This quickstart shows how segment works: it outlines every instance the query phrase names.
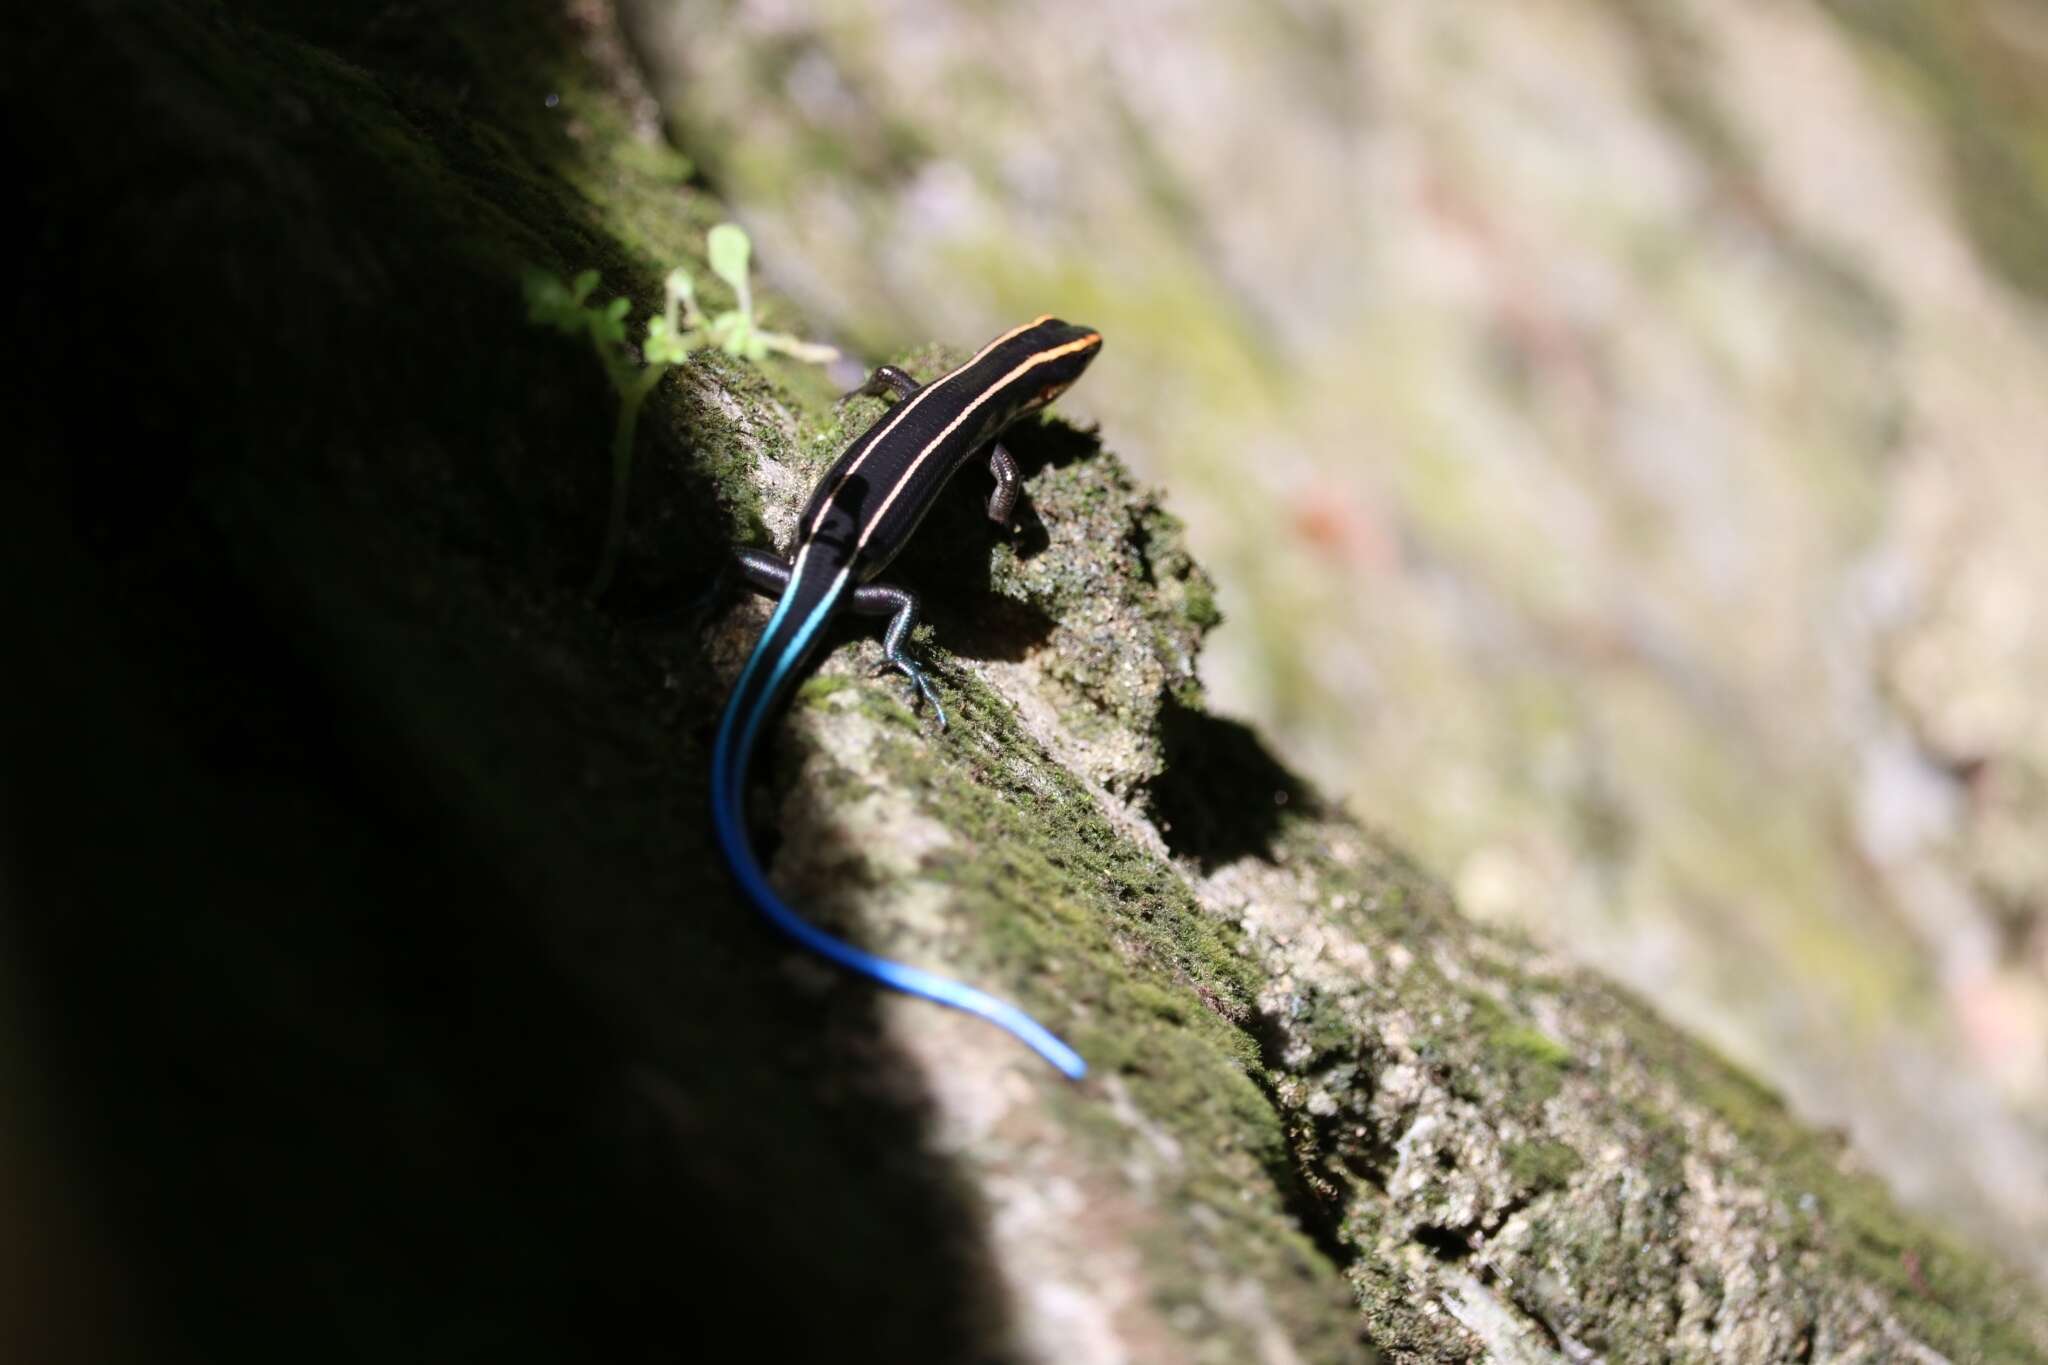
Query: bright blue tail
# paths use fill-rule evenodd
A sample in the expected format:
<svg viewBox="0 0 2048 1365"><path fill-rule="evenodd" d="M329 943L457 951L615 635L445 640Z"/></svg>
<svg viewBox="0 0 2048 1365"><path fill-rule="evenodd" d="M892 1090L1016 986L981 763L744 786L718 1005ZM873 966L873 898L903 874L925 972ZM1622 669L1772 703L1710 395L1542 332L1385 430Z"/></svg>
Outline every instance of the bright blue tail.
<svg viewBox="0 0 2048 1365"><path fill-rule="evenodd" d="M1087 1066L1079 1054L1018 1007L946 977L870 954L827 934L798 915L768 883L747 838L743 818L743 795L750 758L764 719L803 660L846 587L847 576L840 572L823 591L804 592L804 555L793 568L790 585L741 674L725 709L713 750L712 803L716 837L742 890L776 928L817 954L888 987L982 1017L1015 1036L1071 1079L1081 1079ZM815 598L806 611L796 609L803 597Z"/></svg>

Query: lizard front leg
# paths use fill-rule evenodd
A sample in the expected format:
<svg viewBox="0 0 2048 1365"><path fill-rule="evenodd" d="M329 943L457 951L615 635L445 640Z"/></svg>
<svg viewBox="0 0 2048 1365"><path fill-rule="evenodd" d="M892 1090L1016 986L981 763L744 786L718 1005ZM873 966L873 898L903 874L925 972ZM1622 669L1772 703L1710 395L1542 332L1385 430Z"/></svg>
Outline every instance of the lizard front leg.
<svg viewBox="0 0 2048 1365"><path fill-rule="evenodd" d="M907 398L921 387L918 381L901 368L890 365L882 365L872 371L864 383L842 395L839 401L844 402L859 396L881 397L891 392L899 399Z"/></svg>
<svg viewBox="0 0 2048 1365"><path fill-rule="evenodd" d="M988 466L997 484L987 502L987 514L990 520L1006 527L1010 524L1020 490L1020 473L1017 461L999 441L991 445Z"/></svg>

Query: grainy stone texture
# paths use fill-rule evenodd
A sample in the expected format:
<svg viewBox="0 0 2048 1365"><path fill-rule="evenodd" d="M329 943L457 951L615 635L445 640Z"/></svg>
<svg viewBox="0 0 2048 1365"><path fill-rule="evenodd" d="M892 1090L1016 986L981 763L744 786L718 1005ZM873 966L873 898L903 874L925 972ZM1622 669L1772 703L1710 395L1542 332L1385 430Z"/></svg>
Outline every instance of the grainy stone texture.
<svg viewBox="0 0 2048 1365"><path fill-rule="evenodd" d="M764 612L749 600L679 625L649 619L705 581L731 542L768 543L872 403L837 406L816 374L697 359L649 403L617 595L581 598L603 516L609 399L587 354L520 317L517 268L598 266L641 299L727 210L660 144L601 7L346 10L283 3L44 12L9 47L40 65L10 78L17 108L67 110L20 163L46 218L19 307L22 485L1 507L19 703L5 708L12 905L7 948L36 1083L5 1175L91 1191L75 1216L24 1206L81 1251L39 1267L64 1293L0 1294L0 1322L97 1358L657 1359L739 1338L756 1358L1077 1362L1643 1359L2038 1360L2048 1356L2040 1295L1897 1208L1839 1140L1802 1127L1773 1095L1620 992L1507 931L1466 920L1435 881L1205 705L1194 664L1217 609L1176 523L1089 434L1056 420L1017 435L1030 513L1014 536L992 534L974 488L946 498L900 569L927 597L930 657L954 726L935 736L856 624L843 631L766 749L753 810L771 874L809 914L860 941L1012 995L1083 1049L1094 1072L1075 1087L975 1020L876 993L788 950L731 893L708 836L704 760L720 701ZM84 1299L135 1305L89 1342L51 1307ZM50 402L82 373L122 402Z"/></svg>
<svg viewBox="0 0 2048 1365"><path fill-rule="evenodd" d="M1028 5L624 0L676 125L690 133L810 314L876 349L981 334L1052 305L1105 329L1109 347L1068 410L1102 421L1141 478L1166 486L1229 616L1202 665L1220 709L1252 720L1283 756L1447 877L1465 907L1596 963L1854 1139L1906 1198L2048 1276L2048 818L2047 574L2048 25L2026 0L1375 0L1048 0Z"/></svg>

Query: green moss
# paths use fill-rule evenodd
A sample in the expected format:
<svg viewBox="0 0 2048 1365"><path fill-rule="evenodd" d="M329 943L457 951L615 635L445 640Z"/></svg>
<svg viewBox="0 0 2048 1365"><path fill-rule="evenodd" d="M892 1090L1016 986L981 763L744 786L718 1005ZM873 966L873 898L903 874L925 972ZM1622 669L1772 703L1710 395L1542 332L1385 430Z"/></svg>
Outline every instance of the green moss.
<svg viewBox="0 0 2048 1365"><path fill-rule="evenodd" d="M1514 1026L1489 1033L1489 1043L1522 1064L1561 1072L1569 1067L1573 1057L1570 1050L1541 1032L1525 1026Z"/></svg>
<svg viewBox="0 0 2048 1365"><path fill-rule="evenodd" d="M1544 1033L1514 1018L1492 997L1475 989L1463 992L1470 1011L1460 1025L1459 1035L1444 1043L1448 1055L1463 1056L1458 1038L1469 1037L1477 1043L1477 1051L1463 1064L1466 1074L1457 1081L1460 1089L1480 1098L1484 1089L1473 1089L1487 1079L1506 1082L1506 1098L1520 1113L1533 1114L1560 1090L1574 1059L1570 1050Z"/></svg>
<svg viewBox="0 0 2048 1365"><path fill-rule="evenodd" d="M1203 914L1172 869L1119 838L1088 793L1065 772L1047 764L1043 752L1023 734L1008 706L969 675L960 675L947 693L958 724L994 745L963 756L958 748L944 750L950 791L943 805L949 822L980 848L1003 849L1007 900L1027 902L1073 895L1118 907L1114 939L1098 924L1080 941L1041 944L1056 956L1062 948L1100 953L1114 942L1198 992L1186 1017L1215 1019L1218 1012L1242 1019L1256 993L1257 975L1236 950L1236 933ZM898 759L931 777L924 754L904 753Z"/></svg>
<svg viewBox="0 0 2048 1365"><path fill-rule="evenodd" d="M1790 1113L1778 1095L1697 1042L1683 1040L1638 1006L1622 1013L1634 1047L1684 1093L1705 1100L1753 1154L1757 1171L1785 1209L1804 1209L1805 1239L1851 1272L1883 1287L1889 1308L1936 1349L1955 1359L2028 1360L2040 1358L2028 1334L2019 1327L2036 1296L2019 1277L1957 1247L1949 1238L1901 1212L1876 1179L1844 1168L1839 1141L1806 1130Z"/></svg>
<svg viewBox="0 0 2048 1365"><path fill-rule="evenodd" d="M690 159L665 141L651 142L634 138L621 140L614 144L612 154L618 166L628 174L654 184L663 184L679 187L687 183L694 171Z"/></svg>
<svg viewBox="0 0 2048 1365"><path fill-rule="evenodd" d="M808 708L828 705L833 698L841 696L857 688L855 681L842 675L832 674L813 674L799 684L793 696L792 705L796 707Z"/></svg>
<svg viewBox="0 0 2048 1365"><path fill-rule="evenodd" d="M1504 1161L1511 1175L1524 1190L1539 1192L1562 1186L1585 1164L1574 1148L1562 1142L1546 1141L1510 1143L1504 1150Z"/></svg>
<svg viewBox="0 0 2048 1365"><path fill-rule="evenodd" d="M945 666L942 653L935 660L954 727L944 738L921 733L906 717L874 752L890 785L912 791L955 838L924 874L942 879L962 920L978 927L961 952L979 963L974 975L996 982L1081 1048L1098 1075L1118 1077L1142 1112L1174 1134L1185 1156L1168 1207L1226 1220L1228 1237L1189 1223L1162 1245L1176 1253L1159 1264L1169 1286L1183 1281L1174 1266L1189 1237L1227 1250L1241 1272L1315 1296L1332 1280L1329 1266L1292 1224L1274 1177L1288 1179L1288 1148L1276 1113L1259 1083L1258 1046L1244 1029L1263 978L1243 952L1236 928L1203 912L1174 868L1118 835L1093 797L1025 734L1013 710L971 673ZM1340 1313L1321 1319L1338 1338L1350 1335ZM1101 1142L1121 1145L1128 1137L1115 1125L1102 1129ZM1198 1281L1187 1280L1184 1292L1191 1304L1203 1301ZM848 679L843 686L879 693L880 687Z"/></svg>
<svg viewBox="0 0 2048 1365"><path fill-rule="evenodd" d="M1301 1039L1311 1053L1305 1069L1315 1072L1331 1061L1356 1057L1365 1041L1360 1024L1340 1001L1320 992L1310 991L1298 998L1299 1014L1290 1022L1293 1035Z"/></svg>
<svg viewBox="0 0 2048 1365"><path fill-rule="evenodd" d="M1204 632L1222 624L1223 617L1215 599L1212 586L1204 579L1189 586L1184 604L1184 609L1191 624Z"/></svg>

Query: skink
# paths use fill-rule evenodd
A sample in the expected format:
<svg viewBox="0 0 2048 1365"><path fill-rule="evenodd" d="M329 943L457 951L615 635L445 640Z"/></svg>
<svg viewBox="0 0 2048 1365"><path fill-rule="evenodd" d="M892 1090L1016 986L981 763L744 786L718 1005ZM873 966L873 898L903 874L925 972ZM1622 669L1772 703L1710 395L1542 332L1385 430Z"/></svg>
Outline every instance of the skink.
<svg viewBox="0 0 2048 1365"><path fill-rule="evenodd" d="M997 439L1011 423L1046 406L1077 379L1101 348L1098 332L1044 316L995 337L963 365L923 386L898 368L883 366L855 393L876 396L893 392L899 400L843 452L821 478L800 519L788 558L745 548L735 555L740 579L778 602L724 708L713 751L711 799L717 840L741 889L776 928L819 955L889 987L981 1016L1011 1033L1070 1078L1080 1079L1087 1067L1078 1053L1014 1005L937 974L875 956L829 935L800 916L770 886L745 832L743 799L750 761L764 724L816 647L826 623L840 610L890 618L884 634L886 662L905 675L945 727L944 712L930 683L904 649L918 612L918 598L907 590L873 581L901 551L954 473L985 449L996 486L986 506L991 520L1007 525L1016 501L1018 466Z"/></svg>

